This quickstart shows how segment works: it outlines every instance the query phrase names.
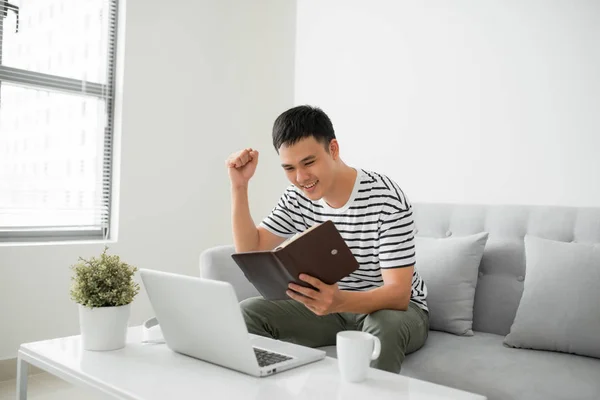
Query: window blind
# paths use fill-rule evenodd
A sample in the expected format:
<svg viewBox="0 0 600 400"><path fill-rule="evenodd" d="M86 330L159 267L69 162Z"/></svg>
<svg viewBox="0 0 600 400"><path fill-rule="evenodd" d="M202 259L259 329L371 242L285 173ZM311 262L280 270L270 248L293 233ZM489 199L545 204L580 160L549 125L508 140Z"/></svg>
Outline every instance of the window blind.
<svg viewBox="0 0 600 400"><path fill-rule="evenodd" d="M0 0L0 242L94 239L106 239L110 235L113 143L114 89L118 0Z"/></svg>

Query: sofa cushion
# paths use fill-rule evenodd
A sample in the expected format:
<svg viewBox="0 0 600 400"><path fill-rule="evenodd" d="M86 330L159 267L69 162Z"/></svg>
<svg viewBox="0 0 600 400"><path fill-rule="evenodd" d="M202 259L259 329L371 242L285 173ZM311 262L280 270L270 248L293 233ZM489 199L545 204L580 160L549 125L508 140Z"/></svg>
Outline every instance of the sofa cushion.
<svg viewBox="0 0 600 400"><path fill-rule="evenodd" d="M224 245L206 249L200 255L200 278L229 282L234 288L238 301L241 301L251 297L257 297L261 295L254 286L248 280L242 271L233 260L231 256L235 251L234 245Z"/></svg>
<svg viewBox="0 0 600 400"><path fill-rule="evenodd" d="M505 344L515 347L566 352L600 358L600 313L598 308L600 304L600 244L592 245L576 243L567 243L539 238L527 235L525 239L526 267L524 290L511 331L505 338Z"/></svg>
<svg viewBox="0 0 600 400"><path fill-rule="evenodd" d="M400 374L487 396L489 400L525 399L532 400L584 400L598 399L600 395L600 359L554 352L516 349L503 346L503 336L476 331L473 337L458 336L442 332L431 331L426 344L418 351L406 357Z"/></svg>
<svg viewBox="0 0 600 400"><path fill-rule="evenodd" d="M498 334L504 336L510 332L524 287L525 265L525 251L523 238L527 234L563 242L600 243L600 208L540 206L498 205L418 203L413 203L414 216L418 231L417 236L442 238L471 235L480 232L490 232L481 263L475 296L473 326L473 330ZM419 263L417 254L417 268Z"/></svg>
<svg viewBox="0 0 600 400"><path fill-rule="evenodd" d="M473 307L479 267L488 237L487 231L478 234L461 237L438 238L416 237L417 268L427 286L428 292L427 300L430 320L430 329L461 335L473 336Z"/></svg>

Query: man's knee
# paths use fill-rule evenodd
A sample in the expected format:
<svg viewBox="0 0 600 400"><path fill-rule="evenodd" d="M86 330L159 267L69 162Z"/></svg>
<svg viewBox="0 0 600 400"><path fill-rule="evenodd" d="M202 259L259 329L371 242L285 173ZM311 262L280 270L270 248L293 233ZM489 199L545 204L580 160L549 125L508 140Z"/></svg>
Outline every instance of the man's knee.
<svg viewBox="0 0 600 400"><path fill-rule="evenodd" d="M422 346L424 342L423 331L423 322L412 312L408 311L386 310L379 310L367 316L364 322L363 330L376 336L380 339L382 347L382 352L378 360L375 360L372 365L373 367L396 373L400 371L401 365L406 355L414 351Z"/></svg>
<svg viewBox="0 0 600 400"><path fill-rule="evenodd" d="M241 301L240 303L240 307L244 315L247 312L258 312L263 306L263 302L267 301L260 297L252 297Z"/></svg>
<svg viewBox="0 0 600 400"><path fill-rule="evenodd" d="M266 300L260 297L254 297L252 298L248 298L240 302L240 308L247 328L250 334L251 333L263 336L272 336L268 331L263 311L261 312L264 308Z"/></svg>
<svg viewBox="0 0 600 400"><path fill-rule="evenodd" d="M408 332L408 326L406 312L403 311L385 309L383 310L376 311L366 316L365 324L375 331L382 334L393 334L405 332Z"/></svg>
<svg viewBox="0 0 600 400"><path fill-rule="evenodd" d="M382 341L382 345L389 350L392 348L397 349L403 353L406 351L410 337L410 330L403 311L390 310L385 309L374 312L367 316L364 322L363 330L368 332L376 336Z"/></svg>

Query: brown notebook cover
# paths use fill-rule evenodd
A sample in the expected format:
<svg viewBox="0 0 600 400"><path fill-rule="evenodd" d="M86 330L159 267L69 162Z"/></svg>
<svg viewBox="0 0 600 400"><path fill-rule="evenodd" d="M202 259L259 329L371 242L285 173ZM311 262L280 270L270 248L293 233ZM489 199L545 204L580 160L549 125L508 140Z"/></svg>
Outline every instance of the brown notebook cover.
<svg viewBox="0 0 600 400"><path fill-rule="evenodd" d="M290 282L303 286L313 288L309 284L299 279L299 275L304 273L317 278L327 284L334 284L360 267L358 262L334 225L330 220L312 227L286 242L281 246L269 251L244 252L231 254L233 259L244 273L247 278L256 288L263 297L268 300L289 300L286 291Z"/></svg>

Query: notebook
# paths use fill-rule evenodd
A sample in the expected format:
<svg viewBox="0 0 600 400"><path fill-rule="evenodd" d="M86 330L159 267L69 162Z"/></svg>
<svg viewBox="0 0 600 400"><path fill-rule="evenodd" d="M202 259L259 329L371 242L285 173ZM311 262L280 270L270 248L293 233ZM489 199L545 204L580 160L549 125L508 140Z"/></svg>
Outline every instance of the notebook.
<svg viewBox="0 0 600 400"><path fill-rule="evenodd" d="M275 249L266 251L242 252L232 254L233 259L243 272L248 280L252 283L263 297L268 300L290 300L286 293L290 282L314 289L311 285L299 279L299 275L303 273L315 277L327 284L334 284L359 268L359 264L331 220L315 225Z"/></svg>

